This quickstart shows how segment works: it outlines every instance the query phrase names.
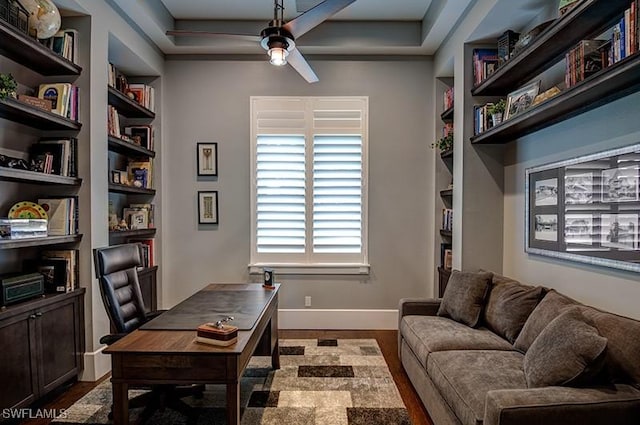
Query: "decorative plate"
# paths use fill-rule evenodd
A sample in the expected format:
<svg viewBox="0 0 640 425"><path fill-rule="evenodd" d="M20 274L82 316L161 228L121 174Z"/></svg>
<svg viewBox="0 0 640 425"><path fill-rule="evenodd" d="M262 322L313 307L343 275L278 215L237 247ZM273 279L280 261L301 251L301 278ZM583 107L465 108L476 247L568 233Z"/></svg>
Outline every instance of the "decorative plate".
<svg viewBox="0 0 640 425"><path fill-rule="evenodd" d="M33 202L27 201L21 201L12 206L8 214L8 218L17 219L15 218L38 219L48 219L47 212L39 205Z"/></svg>

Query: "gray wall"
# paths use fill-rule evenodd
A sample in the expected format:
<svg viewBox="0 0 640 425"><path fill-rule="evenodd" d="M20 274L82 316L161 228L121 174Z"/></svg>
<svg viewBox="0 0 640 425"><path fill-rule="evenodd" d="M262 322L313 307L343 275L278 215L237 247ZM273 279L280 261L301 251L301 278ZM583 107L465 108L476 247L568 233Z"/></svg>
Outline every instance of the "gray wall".
<svg viewBox="0 0 640 425"><path fill-rule="evenodd" d="M249 97L262 95L303 96L369 96L369 170L369 256L371 271L370 276L279 276L277 280L283 283L279 307L285 309L302 307L305 295L312 295L312 308L337 309L396 309L399 297L431 295L433 286L433 243L425 236L433 222L433 188L428 184L433 175L431 141L434 109L428 100L433 99L432 63L428 60L362 61L310 61L321 81L312 85L306 83L290 68L276 68L268 64L266 58L254 61L168 60L165 67L165 92L163 110L163 259L163 304L168 307L185 298L208 282L242 282L252 278L248 272L250 249L250 147ZM197 180L195 148L198 141L218 141L219 177L214 181ZM219 190L219 226L211 228L197 228L196 194L197 190Z"/></svg>
<svg viewBox="0 0 640 425"><path fill-rule="evenodd" d="M636 93L572 119L553 126L523 138L509 147L506 153L504 211L504 274L528 282L552 287L580 301L624 315L640 319L640 278L637 274L534 255L524 253L524 203L525 169L530 167L632 144L640 143L640 124L639 117L640 93Z"/></svg>

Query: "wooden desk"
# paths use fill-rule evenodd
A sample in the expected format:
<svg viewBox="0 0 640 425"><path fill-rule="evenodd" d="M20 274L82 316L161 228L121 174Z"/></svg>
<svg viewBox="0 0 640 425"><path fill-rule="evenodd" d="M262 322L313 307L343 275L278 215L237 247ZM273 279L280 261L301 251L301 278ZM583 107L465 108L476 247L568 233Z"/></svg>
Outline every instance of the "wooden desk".
<svg viewBox="0 0 640 425"><path fill-rule="evenodd" d="M276 289L264 289L261 284L210 284L201 291L275 291L274 296L267 302L251 330L239 330L237 343L229 347L217 347L194 342L195 330L136 330L108 347L104 352L110 354L112 359L113 425L125 425L129 423L128 400L129 385L175 384L179 385L196 384L225 384L227 388L227 424L240 425L240 379L252 355L271 355L273 369L279 369L278 331L277 318L279 285L274 285ZM228 313L233 316L233 310Z"/></svg>

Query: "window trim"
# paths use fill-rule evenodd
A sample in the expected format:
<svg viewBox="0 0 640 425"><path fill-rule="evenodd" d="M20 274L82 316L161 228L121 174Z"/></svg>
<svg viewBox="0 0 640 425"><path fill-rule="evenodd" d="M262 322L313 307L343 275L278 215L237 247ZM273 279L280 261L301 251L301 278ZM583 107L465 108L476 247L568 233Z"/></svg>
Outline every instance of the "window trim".
<svg viewBox="0 0 640 425"><path fill-rule="evenodd" d="M368 259L368 242L369 238L368 219L369 142L368 137L369 126L368 119L368 96L294 96L250 96L250 160L251 234L250 260L248 267L250 275L262 273L262 267L271 267L277 269L278 274L292 274L309 275L316 274L357 275L370 274L370 265ZM256 164L258 130L256 102L264 101L301 102L304 106L305 117L313 116L313 104L319 101L343 101L363 102L361 123L362 131L355 133L362 137L362 251L357 262L352 256L345 262L335 261L344 254L318 254L308 253L302 254L303 258L308 259L312 255L316 261L302 262L282 262L283 255L291 256L287 254L257 254L257 197ZM314 130L312 125L306 125L304 133L305 141L306 158L314 158L308 154L313 152L313 139L314 135L347 134L354 134L353 130L326 129ZM291 129L283 128L271 128L268 134L292 134ZM279 256L281 261L269 261L269 255ZM307 237L311 236L311 228L307 226ZM306 184L307 192L313 190Z"/></svg>

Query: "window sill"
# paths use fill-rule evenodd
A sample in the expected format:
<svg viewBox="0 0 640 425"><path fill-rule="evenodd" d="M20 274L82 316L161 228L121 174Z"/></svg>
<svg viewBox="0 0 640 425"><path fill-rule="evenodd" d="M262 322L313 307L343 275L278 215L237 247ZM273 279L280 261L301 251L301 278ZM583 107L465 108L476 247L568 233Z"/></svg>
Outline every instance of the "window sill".
<svg viewBox="0 0 640 425"><path fill-rule="evenodd" d="M262 274L265 267L273 269L276 275L368 275L370 270L370 264L342 263L328 263L306 264L272 263L255 263L248 266L250 274Z"/></svg>

